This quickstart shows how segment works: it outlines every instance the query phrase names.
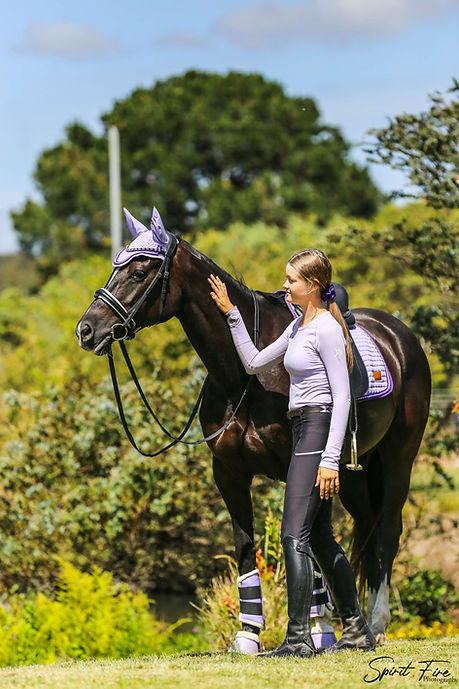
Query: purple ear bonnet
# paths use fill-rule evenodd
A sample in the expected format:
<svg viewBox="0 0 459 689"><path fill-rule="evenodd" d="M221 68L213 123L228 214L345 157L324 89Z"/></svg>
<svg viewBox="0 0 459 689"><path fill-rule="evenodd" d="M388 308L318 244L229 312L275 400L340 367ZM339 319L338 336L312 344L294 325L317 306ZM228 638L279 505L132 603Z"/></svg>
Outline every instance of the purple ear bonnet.
<svg viewBox="0 0 459 689"><path fill-rule="evenodd" d="M163 258L166 253L169 239L159 213L155 207L153 210L149 229L131 215L127 209L123 208L125 215L127 224L130 231L134 238L130 245L120 251L115 257L113 261L113 266L117 267L125 265L130 261L139 256L145 256L157 258Z"/></svg>

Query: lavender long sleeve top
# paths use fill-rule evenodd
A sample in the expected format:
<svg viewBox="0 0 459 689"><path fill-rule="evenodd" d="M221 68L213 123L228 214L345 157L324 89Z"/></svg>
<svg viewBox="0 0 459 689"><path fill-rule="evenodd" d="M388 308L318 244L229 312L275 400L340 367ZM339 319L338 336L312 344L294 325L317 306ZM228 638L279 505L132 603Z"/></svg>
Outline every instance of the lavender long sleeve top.
<svg viewBox="0 0 459 689"><path fill-rule="evenodd" d="M283 363L290 376L289 405L290 411L306 405L330 405L332 409L330 428L326 448L316 448L322 452L320 466L335 470L339 469L339 461L348 419L350 403L349 377L346 362L345 339L340 325L329 312L323 313L304 326L300 326L301 317L293 321L274 343L259 351L252 342L238 308L236 307L226 314L232 337L236 348L247 373L254 374L268 369L279 363Z"/></svg>

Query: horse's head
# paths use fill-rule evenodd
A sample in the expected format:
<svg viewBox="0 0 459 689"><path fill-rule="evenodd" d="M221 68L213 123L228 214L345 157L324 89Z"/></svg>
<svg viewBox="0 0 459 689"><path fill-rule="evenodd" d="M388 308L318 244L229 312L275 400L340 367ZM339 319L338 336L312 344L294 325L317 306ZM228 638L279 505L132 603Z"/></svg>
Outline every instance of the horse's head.
<svg viewBox="0 0 459 689"><path fill-rule="evenodd" d="M178 243L177 238L165 230L158 211L154 207L150 230L137 220L125 209L127 224L134 238L130 245L119 252L113 262L114 269L105 287L96 291L94 300L76 326L76 333L81 347L89 351L93 350L97 354L105 354L114 340L131 339L136 332L144 327L168 320L178 312L180 298L180 286L170 279L174 270L173 259Z"/></svg>

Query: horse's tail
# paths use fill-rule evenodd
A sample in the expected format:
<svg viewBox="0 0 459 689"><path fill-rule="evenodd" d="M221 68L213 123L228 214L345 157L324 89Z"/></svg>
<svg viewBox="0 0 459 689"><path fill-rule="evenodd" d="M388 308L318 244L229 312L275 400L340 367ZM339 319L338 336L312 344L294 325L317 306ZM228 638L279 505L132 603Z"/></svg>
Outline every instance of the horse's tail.
<svg viewBox="0 0 459 689"><path fill-rule="evenodd" d="M357 581L359 597L363 599L366 593L370 562L378 562L377 526L380 518L383 495L382 469L379 454L375 448L369 454L367 468L368 489L371 507L371 513L366 520L357 522L355 519L351 539L351 553L350 562Z"/></svg>

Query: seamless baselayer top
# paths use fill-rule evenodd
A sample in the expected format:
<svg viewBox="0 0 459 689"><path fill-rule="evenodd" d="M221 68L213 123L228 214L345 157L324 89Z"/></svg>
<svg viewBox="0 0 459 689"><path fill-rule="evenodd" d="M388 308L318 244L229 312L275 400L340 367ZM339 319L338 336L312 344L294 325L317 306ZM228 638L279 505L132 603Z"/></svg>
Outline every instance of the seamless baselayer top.
<svg viewBox="0 0 459 689"><path fill-rule="evenodd" d="M319 466L337 470L348 419L350 403L349 377L346 363L345 342L341 327L329 312L321 314L305 325L300 327L301 316L292 322L277 340L260 351L254 345L246 328L238 308L234 308L226 314L234 343L246 371L250 374L255 374L271 368L282 361L290 376L289 407L290 412L303 406L332 405L332 410L329 435L325 448L317 448L321 453L321 461Z"/></svg>

